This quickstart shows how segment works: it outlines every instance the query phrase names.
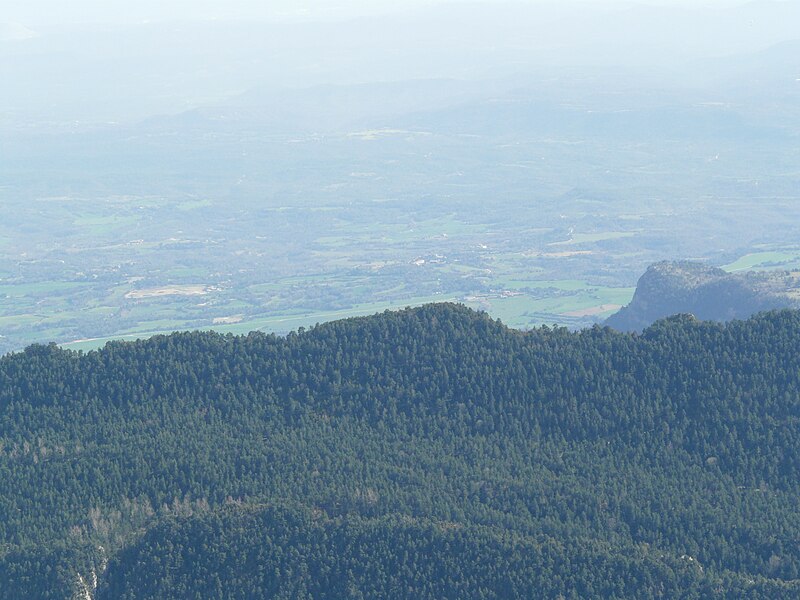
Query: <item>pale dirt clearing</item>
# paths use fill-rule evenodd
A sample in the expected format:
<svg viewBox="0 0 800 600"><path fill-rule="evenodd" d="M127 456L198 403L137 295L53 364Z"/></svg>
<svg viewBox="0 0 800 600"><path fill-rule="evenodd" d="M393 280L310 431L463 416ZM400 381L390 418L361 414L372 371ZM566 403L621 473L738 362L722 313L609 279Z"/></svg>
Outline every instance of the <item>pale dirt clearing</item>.
<svg viewBox="0 0 800 600"><path fill-rule="evenodd" d="M207 294L209 290L208 286L202 285L175 285L156 288L149 288L137 290L133 290L124 295L129 299L141 299L175 295L186 296L190 296L203 295Z"/></svg>
<svg viewBox="0 0 800 600"><path fill-rule="evenodd" d="M585 256L594 254L594 251L564 251L562 252L548 252L544 253L540 252L526 254L525 256L531 257L542 258L567 258L577 256Z"/></svg>
<svg viewBox="0 0 800 600"><path fill-rule="evenodd" d="M243 321L244 315L235 315L224 317L218 317L213 319L213 325L224 324L234 324L239 323Z"/></svg>

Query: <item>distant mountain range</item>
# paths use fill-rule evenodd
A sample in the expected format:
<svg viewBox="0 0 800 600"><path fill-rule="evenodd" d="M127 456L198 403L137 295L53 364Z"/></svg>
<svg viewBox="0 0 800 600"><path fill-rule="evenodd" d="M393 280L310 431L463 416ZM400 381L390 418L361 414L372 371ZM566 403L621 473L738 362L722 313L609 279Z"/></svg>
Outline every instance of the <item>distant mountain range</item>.
<svg viewBox="0 0 800 600"><path fill-rule="evenodd" d="M238 102L238 94L267 89L267 96L259 105L270 105L301 90L309 90L295 113L309 107L323 112L329 101L340 103L348 98L337 91L314 101L319 87L446 79L484 83L490 89L499 78L538 78L542 68L583 70L582 82L604 69L640 69L654 77L658 99L667 88L683 92L716 87L697 102L730 102L730 98L717 92L722 84L758 93L777 81L791 92L796 78L796 24L800 18L800 5L795 2L756 2L734 7L662 7L592 3L452 3L394 14L342 20L285 22L177 20L71 24L71 18L47 27L23 14L8 14L0 25L0 75L6 85L0 100L0 113L11 111L16 121L92 124L133 123L160 115L169 115ZM366 105L372 112L380 108L383 95L357 94L353 111ZM603 82L592 84L598 96L626 98ZM418 109L413 92L390 99L394 106L408 101L411 111Z"/></svg>
<svg viewBox="0 0 800 600"><path fill-rule="evenodd" d="M701 263L688 261L666 262L653 264L640 279L631 303L607 319L606 324L621 331L631 331L642 330L661 318L680 313L690 313L699 319L721 321L746 318L758 312L772 309L800 307L800 273L785 271L768 271L733 273Z"/></svg>

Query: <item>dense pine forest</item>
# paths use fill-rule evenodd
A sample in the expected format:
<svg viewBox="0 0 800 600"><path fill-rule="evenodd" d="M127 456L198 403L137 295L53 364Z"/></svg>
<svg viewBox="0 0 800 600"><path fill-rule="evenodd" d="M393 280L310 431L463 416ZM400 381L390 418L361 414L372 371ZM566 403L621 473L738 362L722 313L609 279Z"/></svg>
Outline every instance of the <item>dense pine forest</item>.
<svg viewBox="0 0 800 600"><path fill-rule="evenodd" d="M598 327L577 332L545 327L522 333L460 305L441 304L324 324L283 337L259 333L237 336L198 332L174 334L82 353L38 345L0 359L0 598L190 599L225 598L798 598L800 588L800 311L773 312L722 325L680 316L660 321L636 335Z"/></svg>

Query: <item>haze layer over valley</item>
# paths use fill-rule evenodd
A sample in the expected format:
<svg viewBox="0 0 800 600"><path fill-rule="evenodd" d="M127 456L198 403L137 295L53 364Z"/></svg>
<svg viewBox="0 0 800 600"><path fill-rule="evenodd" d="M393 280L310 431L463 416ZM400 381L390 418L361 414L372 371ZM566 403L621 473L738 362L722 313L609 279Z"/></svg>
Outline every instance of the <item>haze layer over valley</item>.
<svg viewBox="0 0 800 600"><path fill-rule="evenodd" d="M253 15L242 8L225 13L149 14L147 4L112 19L102 10L48 18L11 10L0 30L0 204L0 351L17 350L34 341L79 342L77 348L101 345L107 339L189 328L284 331L326 320L439 300L458 300L520 328L552 322L577 327L599 322L630 301L638 278L653 262L684 257L731 270L800 267L796 228L799 209L800 49L797 2L677 6L471 3L417 4L392 15L384 10Z"/></svg>

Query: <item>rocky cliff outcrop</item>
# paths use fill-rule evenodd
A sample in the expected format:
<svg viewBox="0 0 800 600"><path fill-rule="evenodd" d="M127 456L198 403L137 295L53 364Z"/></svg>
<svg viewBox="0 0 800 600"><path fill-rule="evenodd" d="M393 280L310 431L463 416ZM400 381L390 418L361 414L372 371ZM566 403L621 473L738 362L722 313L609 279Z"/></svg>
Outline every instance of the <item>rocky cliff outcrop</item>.
<svg viewBox="0 0 800 600"><path fill-rule="evenodd" d="M699 262L679 261L657 263L649 267L639 281L631 303L607 319L606 324L621 331L637 331L643 329L659 319L679 313L689 313L702 320L725 321L744 318L764 310L800 307L800 272L768 271L732 273Z"/></svg>

